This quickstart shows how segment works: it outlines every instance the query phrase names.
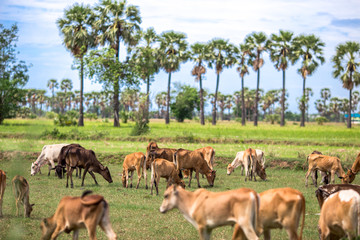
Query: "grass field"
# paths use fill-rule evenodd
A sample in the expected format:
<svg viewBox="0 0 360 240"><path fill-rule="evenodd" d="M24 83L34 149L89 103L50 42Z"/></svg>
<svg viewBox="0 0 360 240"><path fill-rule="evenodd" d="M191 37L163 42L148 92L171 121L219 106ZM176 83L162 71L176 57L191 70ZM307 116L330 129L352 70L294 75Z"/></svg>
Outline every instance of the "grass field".
<svg viewBox="0 0 360 240"><path fill-rule="evenodd" d="M166 214L161 214L158 209L162 201L162 196L150 195L150 190L145 189L144 179L140 182L140 189L124 189L121 184L122 161L125 155L137 151L145 152L148 141L152 139L157 140L160 147L168 147L193 149L208 145L214 147L216 154L215 158L217 174L214 187L208 190L215 191L223 191L243 187L248 187L260 192L271 188L292 187L301 191L306 199L306 218L303 239L318 239L317 227L319 208L314 193L316 189L311 185L305 189L305 156L315 150L340 157L345 168L351 166L360 147L359 133L360 128L346 129L345 124L333 124L321 126L309 123L304 129L291 123L284 127L260 123L258 128L253 127L250 122L246 128L235 122L220 122L216 127L209 125L201 126L197 123L189 122L181 124L173 122L168 126L157 120L150 123L151 132L144 136L134 137L128 136L134 123L124 124L115 130L111 124L100 121L85 122L85 128L69 127L57 128L56 134L52 134L54 127L50 120L6 120L4 125L0 126L0 168L6 171L8 176L3 205L4 216L0 221L0 239L40 239L39 225L42 218L52 216L61 198L66 195L79 196L86 188L104 196L110 205L110 216L113 227L119 239L198 239L198 234L193 226L185 220L177 209ZM47 167L43 167L41 175L30 177L30 166L40 152L43 145L64 142L71 143L75 142L95 151L99 160L110 169L114 182L109 185L100 175L96 175L99 186L94 185L93 180L88 176L85 181L85 188L80 187L80 180L74 179L74 189L65 189L65 179L60 180L52 173L50 177L47 176ZM246 182L238 169L230 176L226 175L226 165L234 159L236 152L249 147L262 149L265 153L267 169L268 181ZM15 202L11 186L11 180L17 174L26 177L30 184L30 202L35 203L34 210L30 219L15 216ZM232 226L214 229L211 239L230 239L232 235ZM272 239L287 239L286 232L279 230L273 230ZM107 239L99 227L97 233L99 239ZM80 234L80 239L88 238L87 232L83 230ZM165 191L165 183L163 179L160 184L160 192ZM71 239L69 235L63 233L59 239ZM206 179L200 179L202 186L207 187ZM196 180L188 190L196 190ZM360 176L353 182L360 185ZM341 181L337 177L336 184Z"/></svg>

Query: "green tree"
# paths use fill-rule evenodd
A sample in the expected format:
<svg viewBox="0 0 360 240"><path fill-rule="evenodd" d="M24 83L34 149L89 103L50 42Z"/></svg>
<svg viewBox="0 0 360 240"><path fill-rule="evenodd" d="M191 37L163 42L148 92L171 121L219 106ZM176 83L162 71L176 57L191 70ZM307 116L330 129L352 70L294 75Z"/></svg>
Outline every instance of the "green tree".
<svg viewBox="0 0 360 240"><path fill-rule="evenodd" d="M247 46L250 52L250 56L251 56L249 63L257 73L257 86L255 96L254 118L254 126L258 126L258 103L260 99L259 95L260 79L260 68L264 65L264 61L262 57L262 53L268 49L268 43L266 34L262 32L258 32L260 33L253 33L245 38L245 43Z"/></svg>
<svg viewBox="0 0 360 240"><path fill-rule="evenodd" d="M59 87L59 85L56 79L50 79L49 81L48 79L47 86L50 90L52 93L52 98L51 103L52 111L54 111L54 103L55 89Z"/></svg>
<svg viewBox="0 0 360 240"><path fill-rule="evenodd" d="M186 85L183 85L178 88L176 99L175 97L175 102L170 105L171 106L171 110L173 113L178 122L183 122L185 118L189 119L192 119L193 113L195 108L199 109L200 100L198 97L197 89Z"/></svg>
<svg viewBox="0 0 360 240"><path fill-rule="evenodd" d="M218 92L220 79L220 74L223 70L224 68L228 68L232 66L236 61L234 56L235 50L235 46L229 43L228 40L220 39L214 39L209 42L210 49L210 54L211 54L208 62L208 66L215 69L216 75L217 75L216 86L214 97L212 113L212 125L216 125L217 109L216 105L217 103Z"/></svg>
<svg viewBox="0 0 360 240"><path fill-rule="evenodd" d="M16 49L16 43L18 39L18 28L16 24L12 25L10 28L6 28L0 23L0 124L2 124L5 118L7 118L15 116L16 112L20 107L20 103L23 101L24 93L22 89L27 82L29 77L27 74L28 70L28 66L22 61L18 61L16 57L17 52Z"/></svg>
<svg viewBox="0 0 360 240"><path fill-rule="evenodd" d="M280 71L281 70L283 74L282 78L283 78L281 101L281 109L280 126L285 126L285 96L286 92L285 83L285 73L287 69L291 62L295 62L293 51L293 33L289 31L280 30L279 35L273 34L271 35L269 44L270 56L271 61L275 63L275 68Z"/></svg>
<svg viewBox="0 0 360 240"><path fill-rule="evenodd" d="M124 74L129 70L125 63L120 63L120 44L121 40L126 46L135 46L138 41L138 32L140 28L141 19L139 9L137 6L131 5L127 5L127 0L120 1L102 0L99 5L94 8L97 14L97 18L94 25L98 35L97 40L102 46L107 44L115 51L111 51L116 59L112 58L113 63L110 72L114 75L108 80L102 77L98 78L103 82L105 81L112 83L113 95L114 117L114 127L120 127L119 116L119 109L120 105L119 100L119 96L122 83L126 82L127 80L118 78L117 80L114 76L121 77L129 74ZM116 70L115 64L118 67L124 67L124 69ZM104 58L109 59L109 55ZM107 50L107 56L110 51Z"/></svg>
<svg viewBox="0 0 360 240"><path fill-rule="evenodd" d="M239 48L235 48L235 57L239 66L238 65L237 71L239 72L241 79L241 101L242 115L241 113L242 119L242 126L245 126L246 122L246 117L245 98L244 75L249 74L248 67L249 57L250 52L247 45L241 43Z"/></svg>
<svg viewBox="0 0 360 240"><path fill-rule="evenodd" d="M323 50L325 43L321 41L321 39L312 34L310 35L301 35L294 38L294 46L295 50L294 51L296 61L301 57L301 68L297 70L301 75L303 79L303 94L301 100L301 112L302 115L300 127L305 127L305 91L306 87L305 86L307 77L312 75L318 67L320 62L322 65L325 61L323 54Z"/></svg>
<svg viewBox="0 0 360 240"><path fill-rule="evenodd" d="M191 58L195 63L195 65L191 72L194 77L195 75L195 81L199 81L199 85L200 109L200 121L201 125L205 125L204 110L204 93L202 83L202 75L206 74L206 69L204 64L202 63L205 61L210 58L210 46L206 44L200 43L196 43L192 45L191 46Z"/></svg>
<svg viewBox="0 0 360 240"><path fill-rule="evenodd" d="M165 123L168 124L170 123L170 117L169 113L170 109L170 96L171 78L171 74L176 71L180 70L180 64L187 61L188 59L187 47L188 43L186 41L186 34L172 31L163 32L159 38L160 42L160 62L161 66L168 74L167 102L166 106L166 110Z"/></svg>
<svg viewBox="0 0 360 240"><path fill-rule="evenodd" d="M73 56L80 61L80 102L79 117L78 126L84 126L83 113L83 99L84 77L84 56L89 48L94 46L94 41L95 39L92 30L92 26L94 18L94 14L90 6L76 3L72 6L64 11L64 17L57 20L57 24L63 37L63 41L66 48L69 49Z"/></svg>
<svg viewBox="0 0 360 240"><path fill-rule="evenodd" d="M336 78L340 77L343 84L343 88L349 90L349 105L348 112L347 127L351 129L351 121L352 99L352 91L354 87L360 84L360 74L358 68L360 64L360 43L356 42L349 41L343 44L339 44L336 48L336 53L334 57L333 55L332 62L334 63L334 67L333 76Z"/></svg>
<svg viewBox="0 0 360 240"><path fill-rule="evenodd" d="M335 116L335 121L338 122L340 121L340 117L341 103L341 99L337 98L338 97L334 97L330 99L329 109Z"/></svg>

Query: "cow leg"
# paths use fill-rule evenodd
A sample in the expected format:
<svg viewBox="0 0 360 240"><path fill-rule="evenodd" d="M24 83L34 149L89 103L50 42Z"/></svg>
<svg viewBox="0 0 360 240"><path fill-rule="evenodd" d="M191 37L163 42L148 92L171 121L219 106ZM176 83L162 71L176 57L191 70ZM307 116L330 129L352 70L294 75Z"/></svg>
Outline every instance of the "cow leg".
<svg viewBox="0 0 360 240"><path fill-rule="evenodd" d="M160 175L157 175L155 178L155 184L156 190L156 194L159 195L158 184L159 186L160 179Z"/></svg>
<svg viewBox="0 0 360 240"><path fill-rule="evenodd" d="M19 199L16 199L16 215L18 218L19 214L19 203L20 203Z"/></svg>
<svg viewBox="0 0 360 240"><path fill-rule="evenodd" d="M79 234L79 230L77 229L75 230L73 230L73 240L78 240Z"/></svg>
<svg viewBox="0 0 360 240"><path fill-rule="evenodd" d="M88 171L90 175L91 175L94 180L95 184L98 185L98 181L97 183L94 173L92 171ZM85 171L84 174L85 176Z"/></svg>
<svg viewBox="0 0 360 240"><path fill-rule="evenodd" d="M89 222L85 223L85 224L88 231L89 237L90 240L96 240L96 223L92 222Z"/></svg>
<svg viewBox="0 0 360 240"><path fill-rule="evenodd" d="M210 239L211 231L212 230L205 228L207 227L199 227L198 230L200 235L200 239L203 240L208 240Z"/></svg>
<svg viewBox="0 0 360 240"><path fill-rule="evenodd" d="M109 218L109 214L108 207L105 211L105 213L99 224L101 228L105 233L109 240L116 240L116 235L112 228Z"/></svg>
<svg viewBox="0 0 360 240"><path fill-rule="evenodd" d="M72 168L71 167L68 173L68 176L70 176L71 186L71 188L73 188L73 184L72 173L74 169Z"/></svg>
<svg viewBox="0 0 360 240"><path fill-rule="evenodd" d="M128 188L129 184L129 170L127 170L125 171L126 181L126 188Z"/></svg>
<svg viewBox="0 0 360 240"><path fill-rule="evenodd" d="M241 165L241 175L244 176L244 167L245 166Z"/></svg>
<svg viewBox="0 0 360 240"><path fill-rule="evenodd" d="M78 168L76 168L76 177L78 177Z"/></svg>
<svg viewBox="0 0 360 240"><path fill-rule="evenodd" d="M138 180L136 187L136 189L138 189L141 178L141 166L140 166L135 170L137 170Z"/></svg>
<svg viewBox="0 0 360 240"><path fill-rule="evenodd" d="M270 240L271 238L271 233L269 229L267 229L263 231L264 235L264 240Z"/></svg>
<svg viewBox="0 0 360 240"><path fill-rule="evenodd" d="M132 188L133 177L134 171L131 171L130 180L131 178L130 188Z"/></svg>
<svg viewBox="0 0 360 240"><path fill-rule="evenodd" d="M314 186L317 187L317 170L316 170L314 171L313 171L311 175L313 183Z"/></svg>
<svg viewBox="0 0 360 240"><path fill-rule="evenodd" d="M48 167L48 176L50 176L50 172L52 168L50 164ZM56 174L56 171L55 172Z"/></svg>
<svg viewBox="0 0 360 240"><path fill-rule="evenodd" d="M252 239L257 240L259 239L257 235L256 234L255 230L253 228L251 223L246 223L240 224L238 223L244 233L244 234L246 237L246 239Z"/></svg>
<svg viewBox="0 0 360 240"><path fill-rule="evenodd" d="M296 228L292 227L287 228L285 229L288 235L290 240L297 240L298 238L297 231L296 233Z"/></svg>
<svg viewBox="0 0 360 240"><path fill-rule="evenodd" d="M197 180L198 186L198 188L201 188L199 180L199 171L197 170L195 170L196 174L195 175Z"/></svg>
<svg viewBox="0 0 360 240"><path fill-rule="evenodd" d="M245 237L244 233L241 228L238 224L235 224L234 227L233 235L232 236L232 240L246 240L246 235Z"/></svg>
<svg viewBox="0 0 360 240"><path fill-rule="evenodd" d="M188 187L191 187L192 174L193 170L191 168L189 178L189 182ZM180 172L181 172L181 171L180 170Z"/></svg>
<svg viewBox="0 0 360 240"><path fill-rule="evenodd" d="M335 171L332 170L331 173L331 183L334 184L335 182Z"/></svg>
<svg viewBox="0 0 360 240"><path fill-rule="evenodd" d="M79 172L79 179L81 179L81 170L82 172L81 168L78 168Z"/></svg>
<svg viewBox="0 0 360 240"><path fill-rule="evenodd" d="M67 177L66 188L68 188L68 182L69 178L70 166L68 165L66 165L67 171Z"/></svg>
<svg viewBox="0 0 360 240"><path fill-rule="evenodd" d="M144 160L143 167L142 168L144 177L145 185L146 187L144 188L148 189L147 179L146 164L146 160Z"/></svg>
<svg viewBox="0 0 360 240"><path fill-rule="evenodd" d="M307 173L306 174L305 178L306 178L305 182L305 186L308 187L308 178L311 172L312 172L311 169L312 168L309 168Z"/></svg>
<svg viewBox="0 0 360 240"><path fill-rule="evenodd" d="M51 239L56 239L63 231L61 228L61 226L57 226L53 233L52 232Z"/></svg>
<svg viewBox="0 0 360 240"><path fill-rule="evenodd" d="M246 182L249 176L249 172L248 165L246 164L244 165L245 173L245 180Z"/></svg>

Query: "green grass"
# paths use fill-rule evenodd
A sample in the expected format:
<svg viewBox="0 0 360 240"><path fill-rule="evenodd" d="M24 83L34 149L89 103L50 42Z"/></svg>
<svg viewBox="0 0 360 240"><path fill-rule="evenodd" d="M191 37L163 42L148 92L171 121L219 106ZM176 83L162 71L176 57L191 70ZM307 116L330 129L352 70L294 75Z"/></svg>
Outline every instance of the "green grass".
<svg viewBox="0 0 360 240"><path fill-rule="evenodd" d="M110 216L113 227L119 239L198 239L198 234L193 226L185 220L177 209L163 215L159 211L163 196L150 195L150 190L145 189L144 179L140 182L140 189L124 189L121 184L122 160L125 155L137 151L145 152L148 139L158 139L160 147L168 147L194 149L210 144L216 151L216 164L217 176L214 187L208 190L215 191L223 191L243 187L249 187L259 192L272 188L292 187L301 191L306 199L306 219L303 239L318 239L316 224L317 224L320 210L314 193L316 189L311 185L305 189L305 172L302 168L305 164L305 156L316 149L327 154L339 156L345 166L350 166L359 150L359 127L348 130L343 124L322 126L310 125L305 128L290 124L284 128L261 123L257 129L252 126L241 127L238 123L221 122L217 127L208 125L202 126L196 123L187 123L181 124L172 122L168 127L162 122L150 122L151 132L144 138L127 139L133 123L122 124L121 128L113 128L111 123L87 122L85 128L57 128L64 133L70 133L76 129L84 136L99 132L108 133L103 137L96 140L86 139L60 139L38 138L44 130L54 128L52 122L47 120L6 120L4 125L0 127L0 168L7 172L7 187L5 191L3 207L4 218L0 219L0 239L39 239L41 218L52 216L61 198L66 195L79 196L86 188L104 196L110 205ZM96 152L99 160L109 167L114 181L109 185L100 175L95 174L100 186L95 186L92 178L87 176L84 189L80 187L80 179L74 179L74 189L65 188L65 180L57 179L52 171L51 177L47 177L47 167L43 167L43 174L30 177L30 164L35 160L43 145L63 142L76 142ZM230 176L226 176L226 165L234 159L236 152L249 147L264 149L268 166L267 171L269 181L245 182L238 169ZM11 179L17 174L22 175L30 182L30 202L36 204L30 219L15 216L15 202L11 186ZM232 227L222 227L213 230L212 239L230 239L232 235ZM286 231L272 230L272 239L287 239ZM99 227L96 235L100 239L107 239ZM80 239L88 238L87 232L83 229L80 233ZM160 184L160 194L165 190L165 183L163 179ZM59 239L68 239L71 237L63 233ZM207 187L206 179L200 179L202 186ZM294 163L294 165L278 165L273 163ZM193 181L191 191L196 189L196 181ZM353 182L360 185L360 176ZM247 143L248 139L259 140ZM211 138L216 140L211 144ZM238 138L244 140L236 142ZM291 170L289 166L296 166ZM341 181L336 179L337 184Z"/></svg>

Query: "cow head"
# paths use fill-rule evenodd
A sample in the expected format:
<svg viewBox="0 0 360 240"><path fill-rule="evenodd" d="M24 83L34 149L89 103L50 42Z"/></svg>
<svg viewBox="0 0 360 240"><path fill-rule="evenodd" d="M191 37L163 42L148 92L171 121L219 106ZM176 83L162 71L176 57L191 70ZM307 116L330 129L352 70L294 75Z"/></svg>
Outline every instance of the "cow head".
<svg viewBox="0 0 360 240"><path fill-rule="evenodd" d="M122 177L122 181L123 187L126 187L126 178L125 171L123 171Z"/></svg>
<svg viewBox="0 0 360 240"><path fill-rule="evenodd" d="M214 186L214 182L216 177L216 171L214 170L210 170L212 171L209 171L206 175L207 180L211 188L212 187Z"/></svg>
<svg viewBox="0 0 360 240"><path fill-rule="evenodd" d="M36 204L29 204L25 206L25 216L30 218L30 215L33 210L33 206Z"/></svg>
<svg viewBox="0 0 360 240"><path fill-rule="evenodd" d="M58 178L62 179L63 175L63 169L64 167L60 165L58 165L55 167L55 171L58 177Z"/></svg>
<svg viewBox="0 0 360 240"><path fill-rule="evenodd" d="M348 173L341 179L343 184L346 183L352 183L354 181L355 177L356 174L350 169L346 172Z"/></svg>
<svg viewBox="0 0 360 240"><path fill-rule="evenodd" d="M51 236L54 231L56 227L56 225L50 223L49 219L48 218L44 218L41 223L40 226L42 233L41 240L50 240L51 238Z"/></svg>
<svg viewBox="0 0 360 240"><path fill-rule="evenodd" d="M40 168L39 164L37 162L33 162L35 163L32 163L31 168L31 176L34 176L38 171L39 173Z"/></svg>
<svg viewBox="0 0 360 240"><path fill-rule="evenodd" d="M159 210L160 210L161 213L165 213L170 210L176 207L177 206L178 198L179 193L177 188L176 185L173 185L165 190L164 194L164 198Z"/></svg>
<svg viewBox="0 0 360 240"><path fill-rule="evenodd" d="M227 175L229 175L234 171L234 167L230 164L228 164L227 169Z"/></svg>
<svg viewBox="0 0 360 240"><path fill-rule="evenodd" d="M105 168L101 169L100 173L104 178L104 179L110 183L114 182L113 181L109 170L108 167L103 167Z"/></svg>
<svg viewBox="0 0 360 240"><path fill-rule="evenodd" d="M259 177L263 180L266 180L267 174L266 176L265 168L261 166L259 166L258 170L257 168L257 173Z"/></svg>

